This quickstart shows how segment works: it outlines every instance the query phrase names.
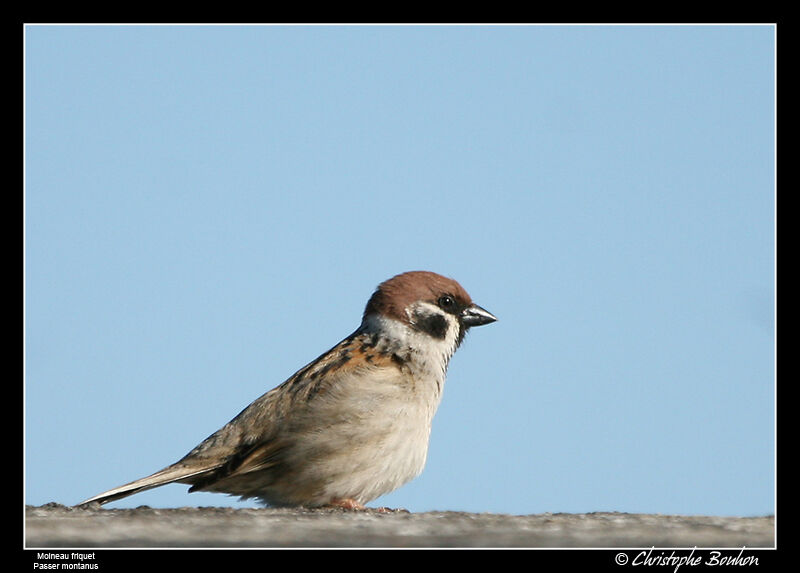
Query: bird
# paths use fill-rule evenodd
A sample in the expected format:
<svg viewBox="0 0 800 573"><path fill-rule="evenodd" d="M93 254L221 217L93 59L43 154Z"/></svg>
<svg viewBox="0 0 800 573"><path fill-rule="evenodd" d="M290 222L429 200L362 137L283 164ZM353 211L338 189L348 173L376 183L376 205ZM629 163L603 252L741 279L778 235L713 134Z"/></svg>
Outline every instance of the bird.
<svg viewBox="0 0 800 573"><path fill-rule="evenodd" d="M396 489L418 476L425 466L433 417L440 403L448 365L470 328L495 322L498 318L477 304L457 281L430 271L408 271L381 282L366 303L359 328L272 390L267 391L178 461L150 475L94 496L76 505L103 504L170 483L190 484L189 491L216 492L251 499L270 507L336 508L365 511L365 504Z"/></svg>

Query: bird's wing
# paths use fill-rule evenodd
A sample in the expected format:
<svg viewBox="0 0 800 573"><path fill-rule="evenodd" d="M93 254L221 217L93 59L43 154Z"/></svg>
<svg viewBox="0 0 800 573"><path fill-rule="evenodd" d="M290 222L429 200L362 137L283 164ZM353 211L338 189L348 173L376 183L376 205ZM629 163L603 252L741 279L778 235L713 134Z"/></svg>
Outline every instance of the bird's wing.
<svg viewBox="0 0 800 573"><path fill-rule="evenodd" d="M397 367L402 369L402 361L391 353L377 348L377 341L372 334L357 331L304 367L278 387L261 396L224 427L201 444L181 461L190 462L199 457L225 458L225 462L194 481L193 491L206 488L217 481L267 469L280 461L282 450L291 446L293 437L303 430L309 430L307 423L314 424L314 430L325 430L319 419L305 415L307 408L312 408L314 400L321 399L346 376L364 375L374 368Z"/></svg>
<svg viewBox="0 0 800 573"><path fill-rule="evenodd" d="M175 482L192 484L190 491L209 489L218 481L267 468L275 461L291 439L291 432L284 432L287 424L292 424L313 401L335 386L342 376L351 375L362 369L392 365L402 368L402 361L392 353L378 347L378 338L373 334L357 331L301 369L282 384L259 397L228 423L197 446L179 461L153 474L89 498L79 505L95 502L105 503L126 497L138 492Z"/></svg>
<svg viewBox="0 0 800 573"><path fill-rule="evenodd" d="M276 434L278 429L295 417L316 398L323 395L338 384L345 377L369 373L372 369L391 367L404 368L404 361L391 351L383 348L377 335L359 330L299 370L279 386L262 395L241 412L225 427L207 441L231 443L229 439L219 440L218 434L226 432L237 440L236 446L263 441Z"/></svg>

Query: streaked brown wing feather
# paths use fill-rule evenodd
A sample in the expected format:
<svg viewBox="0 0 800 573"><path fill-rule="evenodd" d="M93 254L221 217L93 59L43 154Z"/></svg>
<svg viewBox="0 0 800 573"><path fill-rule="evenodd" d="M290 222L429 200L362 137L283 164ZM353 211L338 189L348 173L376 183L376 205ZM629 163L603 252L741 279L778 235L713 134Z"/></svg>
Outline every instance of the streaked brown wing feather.
<svg viewBox="0 0 800 573"><path fill-rule="evenodd" d="M303 408L316 398L323 395L344 376L352 374L360 369L368 369L376 367L402 367L402 360L397 356L383 349L373 334L356 332L301 369L279 386L258 398L225 426L198 446L181 461L187 464L200 457L223 458L224 462L215 469L196 480L190 491L208 488L216 482L267 469L280 458L280 453L288 444L281 431L282 424L291 422L287 418L289 412L296 418Z"/></svg>

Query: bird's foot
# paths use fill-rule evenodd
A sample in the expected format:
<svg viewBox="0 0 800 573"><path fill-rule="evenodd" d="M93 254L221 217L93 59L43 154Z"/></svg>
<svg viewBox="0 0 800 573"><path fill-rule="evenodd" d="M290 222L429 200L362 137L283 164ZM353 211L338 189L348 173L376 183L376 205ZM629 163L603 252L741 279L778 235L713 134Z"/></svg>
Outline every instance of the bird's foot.
<svg viewBox="0 0 800 573"><path fill-rule="evenodd" d="M332 500L323 507L340 509L352 511L365 511L369 510L381 513L390 513L403 512L408 513L408 510L398 510L386 507L370 508L367 507L352 498L338 498Z"/></svg>
<svg viewBox="0 0 800 573"><path fill-rule="evenodd" d="M358 511L362 511L367 509L364 505L351 498L343 498L341 499L337 498L330 501L325 507L336 508L347 510Z"/></svg>

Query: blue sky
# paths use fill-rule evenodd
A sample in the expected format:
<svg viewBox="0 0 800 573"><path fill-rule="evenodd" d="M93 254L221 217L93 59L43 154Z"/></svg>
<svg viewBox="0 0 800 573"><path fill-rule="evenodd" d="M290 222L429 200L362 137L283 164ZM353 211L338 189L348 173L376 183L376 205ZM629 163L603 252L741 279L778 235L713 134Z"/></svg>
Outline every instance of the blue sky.
<svg viewBox="0 0 800 573"><path fill-rule="evenodd" d="M513 513L614 511L759 516L775 512L775 27L767 25L702 26L29 26L25 29L25 503L74 503L173 463L258 397L356 328L366 300L379 282L404 270L429 269L455 278L500 321L472 332L451 363L443 401L435 419L426 470L409 485L372 503L417 511L453 510ZM186 486L170 485L117 502L109 507L212 505L253 506L220 494L186 494Z"/></svg>

